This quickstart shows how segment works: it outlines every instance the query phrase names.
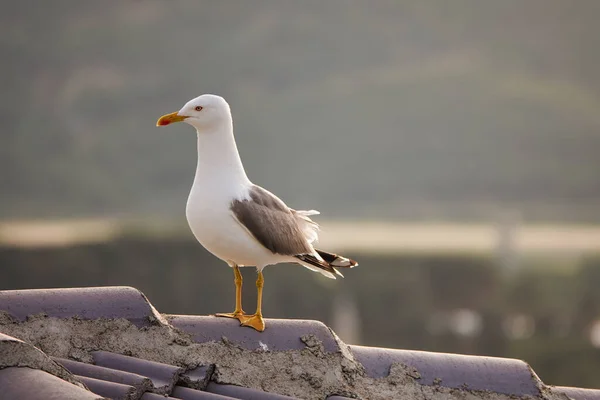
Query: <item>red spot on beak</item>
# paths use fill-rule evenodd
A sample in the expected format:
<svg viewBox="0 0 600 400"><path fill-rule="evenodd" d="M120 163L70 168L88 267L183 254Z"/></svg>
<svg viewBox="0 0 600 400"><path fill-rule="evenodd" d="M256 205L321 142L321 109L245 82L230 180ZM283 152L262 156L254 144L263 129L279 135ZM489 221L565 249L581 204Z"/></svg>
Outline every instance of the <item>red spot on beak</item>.
<svg viewBox="0 0 600 400"><path fill-rule="evenodd" d="M184 121L186 117L185 116L181 116L176 112L175 112L163 116L159 118L156 124L156 126L163 126L171 124L171 123Z"/></svg>

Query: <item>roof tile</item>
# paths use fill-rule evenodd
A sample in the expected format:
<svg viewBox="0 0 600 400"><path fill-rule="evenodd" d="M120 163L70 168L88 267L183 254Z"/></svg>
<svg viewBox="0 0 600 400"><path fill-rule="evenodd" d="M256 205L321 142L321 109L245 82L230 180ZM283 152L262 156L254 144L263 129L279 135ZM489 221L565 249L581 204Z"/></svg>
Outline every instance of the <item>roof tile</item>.
<svg viewBox="0 0 600 400"><path fill-rule="evenodd" d="M151 325L154 321L163 319L160 315L152 306L144 295L137 289L130 287L93 287L91 288L42 289L0 291L0 310L5 310L12 316L21 321L25 320L27 316L43 313L52 317L65 318L78 316L84 319L111 318L126 318L138 327Z"/></svg>
<svg viewBox="0 0 600 400"><path fill-rule="evenodd" d="M176 386L171 395L182 400L230 400L234 398L217 394L201 391L191 389L179 386Z"/></svg>
<svg viewBox="0 0 600 400"><path fill-rule="evenodd" d="M147 392L142 396L140 400L179 400L179 399L159 394Z"/></svg>
<svg viewBox="0 0 600 400"><path fill-rule="evenodd" d="M191 370L187 371L183 373L179 376L179 382L190 388L202 390L205 390L207 385L214 370L214 365L203 365Z"/></svg>
<svg viewBox="0 0 600 400"><path fill-rule="evenodd" d="M62 365L72 373L76 375L130 386L135 388L136 399L140 397L144 392L149 391L153 388L152 381L148 378L144 376L128 372L70 360L59 358L53 358L53 360Z"/></svg>
<svg viewBox="0 0 600 400"><path fill-rule="evenodd" d="M95 400L103 398L95 394L41 370L24 367L10 367L0 370L0 388L2 388L1 397L7 399L48 400Z"/></svg>
<svg viewBox="0 0 600 400"><path fill-rule="evenodd" d="M13 367L27 367L42 370L73 384L83 386L72 377L71 373L62 366L54 362L50 357L34 346L19 339L0 333L0 368Z"/></svg>
<svg viewBox="0 0 600 400"><path fill-rule="evenodd" d="M526 363L520 360L501 358L426 352L421 351L398 350L361 346L350 346L351 350L357 359L365 368L368 375L375 378L388 376L392 363L402 363L416 369L420 375L419 383L426 385L438 384L443 387L454 388L461 388L466 387L476 390L487 390L504 394L521 396L525 395L540 396L539 386L541 382Z"/></svg>
<svg viewBox="0 0 600 400"><path fill-rule="evenodd" d="M132 386L111 382L87 377L81 376L77 376L91 391L99 395L115 400L138 400L140 396L137 395L136 389Z"/></svg>
<svg viewBox="0 0 600 400"><path fill-rule="evenodd" d="M152 382L154 389L153 391L160 394L168 394L172 391L174 386L183 370L178 367L170 365L117 354L104 351L94 351L92 354L95 364L105 367L129 372L141 375L149 378Z"/></svg>
<svg viewBox="0 0 600 400"><path fill-rule="evenodd" d="M295 399L295 398L287 396L271 393L249 388L232 385L220 384L213 382L208 383L207 391L209 392L244 400L286 400Z"/></svg>
<svg viewBox="0 0 600 400"><path fill-rule="evenodd" d="M253 350L283 351L290 350L300 350L306 347L300 338L305 335L313 335L322 342L326 352L340 352L340 346L330 329L324 324L318 321L304 320L274 319L267 319L267 327L263 333L244 327L240 327L238 321L233 319L210 316L196 316L170 315L166 318L172 325L192 335L193 339L198 343L213 341L220 341L224 337L246 349Z"/></svg>
<svg viewBox="0 0 600 400"><path fill-rule="evenodd" d="M125 318L140 327L169 321L176 327L188 333L198 343L225 340L250 350L280 351L301 350L318 346L318 351L347 353L349 349L364 366L367 374L375 378L387 377L393 364L400 364L414 368L419 375L412 374L420 384L461 389L466 388L520 396L543 397L540 388L552 393L566 394L575 400L600 400L600 390L560 387L546 387L525 362L517 360L355 346L345 346L326 325L316 321L288 320L269 320L267 329L262 333L241 326L234 320L209 316L188 316L174 315L163 318L138 290L127 287L55 289L8 291L0 291L0 310L7 310L8 314L0 313L0 324L13 324L12 318L23 321L30 315L44 313L52 317L65 318L77 316L88 319L103 318ZM0 333L0 398L23 399L97 399L99 395L115 398L152 400L239 399L284 400L293 398L259 390L210 382L215 365L202 365L188 371L175 366L102 351L92 352L95 365L63 359L51 359L39 349L19 339ZM333 395L327 400L350 400L342 395ZM88 391L76 378L86 383L95 394Z"/></svg>
<svg viewBox="0 0 600 400"><path fill-rule="evenodd" d="M569 387L555 387L553 388L565 394L574 400L600 400L600 389L589 389Z"/></svg>

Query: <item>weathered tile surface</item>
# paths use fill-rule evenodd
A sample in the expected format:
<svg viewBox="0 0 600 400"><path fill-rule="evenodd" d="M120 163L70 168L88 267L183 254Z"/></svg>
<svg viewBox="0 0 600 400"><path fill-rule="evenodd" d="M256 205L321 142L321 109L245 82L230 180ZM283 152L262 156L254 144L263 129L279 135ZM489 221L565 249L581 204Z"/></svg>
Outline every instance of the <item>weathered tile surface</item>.
<svg viewBox="0 0 600 400"><path fill-rule="evenodd" d="M182 400L231 400L236 398L221 395L213 393L195 390L179 386L176 386L173 391L172 396Z"/></svg>
<svg viewBox="0 0 600 400"><path fill-rule="evenodd" d="M61 379L76 385L82 386L79 382L75 380L70 372L62 366L53 361L50 357L34 346L19 339L0 333L0 368L15 367L28 367L32 369L45 371Z"/></svg>
<svg viewBox="0 0 600 400"><path fill-rule="evenodd" d="M352 399L347 397L339 396L335 395L337 396L330 396L325 400L352 400Z"/></svg>
<svg viewBox="0 0 600 400"><path fill-rule="evenodd" d="M255 350L283 351L290 350L299 350L306 347L300 338L305 335L313 335L322 342L326 352L339 352L339 345L328 327L319 321L304 320L266 319L267 328L262 333L246 327L241 327L238 321L233 319L210 316L193 316L171 315L166 318L172 325L192 335L193 339L198 343L213 341L220 341L224 337L246 349Z"/></svg>
<svg viewBox="0 0 600 400"><path fill-rule="evenodd" d="M98 395L72 384L41 370L24 367L11 367L0 369L0 398L4 399L19 400L96 400L103 398Z"/></svg>
<svg viewBox="0 0 600 400"><path fill-rule="evenodd" d="M130 386L134 388L138 398L145 392L149 391L153 388L152 381L148 378L144 376L128 372L75 361L59 358L53 358L54 361L60 364L70 371L72 374L96 379Z"/></svg>
<svg viewBox="0 0 600 400"><path fill-rule="evenodd" d="M109 318L124 318L139 326L149 326L154 321L161 318L151 305L147 299L139 290L129 287L95 287L93 288L40 289L0 291L0 310L5 310L12 316L22 321L28 316L43 313L49 316L58 318L79 317L86 319Z"/></svg>
<svg viewBox="0 0 600 400"><path fill-rule="evenodd" d="M154 388L153 391L160 394L169 394L173 388L183 370L178 367L170 365L141 359L112 353L103 351L92 352L95 364L101 366L129 372L141 375L149 378L152 382Z"/></svg>
<svg viewBox="0 0 600 400"><path fill-rule="evenodd" d="M591 389L568 387L553 387L557 390L566 394L574 400L600 400L600 389Z"/></svg>
<svg viewBox="0 0 600 400"><path fill-rule="evenodd" d="M214 370L214 365L203 365L188 371L181 373L179 377L179 382L185 386L191 388L201 390L205 390L206 387Z"/></svg>
<svg viewBox="0 0 600 400"><path fill-rule="evenodd" d="M239 399L250 400L289 400L294 398L277 394L269 393L254 389L231 385L227 385L210 382L207 388L207 391L214 393Z"/></svg>
<svg viewBox="0 0 600 400"><path fill-rule="evenodd" d="M75 376L81 381L93 392L104 397L117 400L136 400L140 397L134 387L131 386L102 380L81 376Z"/></svg>
<svg viewBox="0 0 600 400"><path fill-rule="evenodd" d="M202 365L188 371L175 366L103 351L91 352L95 365L64 359L52 359L39 349L22 340L0 333L0 399L97 399L103 396L115 399L153 400L238 399L283 400L292 398L255 389L210 382L215 365ZM215 341L229 341L245 349L269 352L305 349L309 341L322 344L324 353L338 352L346 348L329 328L317 321L286 320L268 320L266 332L260 333L248 328L240 327L238 321L210 316L160 316L139 290L127 287L51 289L0 292L0 310L6 310L10 317L3 313L4 323L12 324L12 319L23 321L30 315L42 313L58 318L108 319L125 318L141 328L140 335L151 325L169 323L189 334L196 343ZM348 346L355 358L364 365L367 376L381 378L388 376L391 366L397 363L414 369L414 378L421 384L460 389L465 388L541 399L540 389L543 384L525 362L519 360L355 346ZM600 400L600 390L560 387L543 389L556 393L564 393L574 400ZM343 396L330 396L327 400L349 400ZM85 390L84 382L92 392Z"/></svg>
<svg viewBox="0 0 600 400"><path fill-rule="evenodd" d="M178 400L178 399L171 397L158 394L154 393L147 392L142 396L140 400Z"/></svg>
<svg viewBox="0 0 600 400"><path fill-rule="evenodd" d="M512 359L462 355L419 351L399 350L359 346L350 346L351 350L356 358L361 362L370 376L377 378L388 376L390 367L394 363L401 363L416 369L420 377L418 382L424 385L438 385L451 388L466 388L478 390L486 390L499 393L522 396L526 395L539 396L538 384L542 384L524 361Z"/></svg>

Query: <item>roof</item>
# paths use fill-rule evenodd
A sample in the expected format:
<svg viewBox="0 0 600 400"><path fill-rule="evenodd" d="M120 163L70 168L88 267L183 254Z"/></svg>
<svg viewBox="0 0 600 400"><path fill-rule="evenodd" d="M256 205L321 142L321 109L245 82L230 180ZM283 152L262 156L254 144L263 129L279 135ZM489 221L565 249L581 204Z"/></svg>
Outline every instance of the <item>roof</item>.
<svg viewBox="0 0 600 400"><path fill-rule="evenodd" d="M0 291L0 398L23 399L184 399L270 399L313 398L337 400L352 398L386 399L395 398L418 399L451 399L455 398L494 399L514 398L600 400L600 390L546 386L528 365L521 360L346 345L325 325L317 321L268 319L266 330L261 333L241 326L234 320L205 316L161 315L139 290L129 287L86 288Z"/></svg>

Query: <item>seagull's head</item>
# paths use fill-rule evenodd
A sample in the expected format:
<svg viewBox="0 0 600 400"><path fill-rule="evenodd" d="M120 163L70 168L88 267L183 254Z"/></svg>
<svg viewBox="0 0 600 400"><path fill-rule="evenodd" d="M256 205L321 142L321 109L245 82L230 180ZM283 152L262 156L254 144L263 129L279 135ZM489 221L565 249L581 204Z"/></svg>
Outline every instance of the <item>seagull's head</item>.
<svg viewBox="0 0 600 400"><path fill-rule="evenodd" d="M228 121L231 117L230 108L227 102L220 96L209 94L204 94L188 102L178 111L163 116L159 118L156 124L158 126L165 126L177 122L184 122L195 127L198 132L215 130Z"/></svg>

